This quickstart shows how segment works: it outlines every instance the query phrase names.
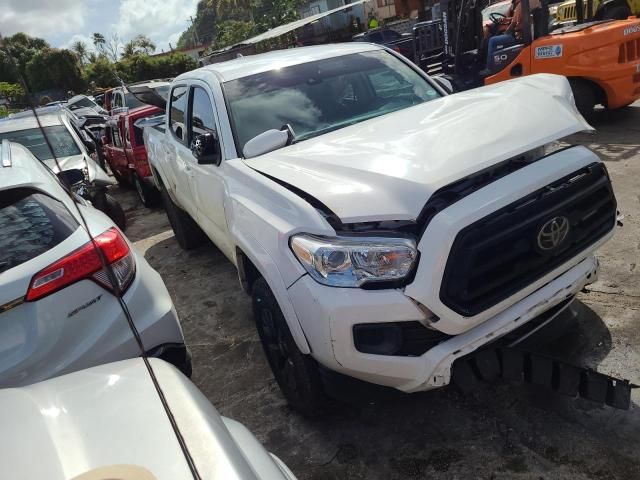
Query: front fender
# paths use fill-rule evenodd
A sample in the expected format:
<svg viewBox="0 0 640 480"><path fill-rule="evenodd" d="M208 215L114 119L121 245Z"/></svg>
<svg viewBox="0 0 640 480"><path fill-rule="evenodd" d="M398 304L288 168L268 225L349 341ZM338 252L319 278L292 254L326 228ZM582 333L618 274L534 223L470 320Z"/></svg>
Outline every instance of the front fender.
<svg viewBox="0 0 640 480"><path fill-rule="evenodd" d="M256 238L247 233L233 229L231 234L234 236L236 245L242 252L253 264L261 275L266 281L274 295L283 314L298 348L304 354L309 354L311 351L308 343L288 294L287 288L285 284L281 273L278 268L277 264Z"/></svg>

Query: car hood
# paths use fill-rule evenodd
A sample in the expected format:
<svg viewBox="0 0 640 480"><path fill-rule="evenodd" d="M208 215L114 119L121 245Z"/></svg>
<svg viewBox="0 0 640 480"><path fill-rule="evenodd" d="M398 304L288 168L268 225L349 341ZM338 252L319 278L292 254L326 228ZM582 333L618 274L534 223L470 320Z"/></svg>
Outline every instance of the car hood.
<svg viewBox="0 0 640 480"><path fill-rule="evenodd" d="M0 462L4 472L11 472L12 478L60 480L74 478L100 467L125 465L148 471L158 480L169 480L193 478L149 374L141 359L131 359L88 369L22 388L0 390L0 423L2 430L0 441ZM243 439L245 447L253 441L251 461L239 449L232 437L232 430L246 437L248 432L229 419L223 419L195 386L172 366L160 360L150 359L151 363L194 461L203 479L222 478L227 479L284 478L282 471L252 436ZM258 477L256 466L249 463L257 458L266 475ZM98 478L128 478L114 475Z"/></svg>
<svg viewBox="0 0 640 480"><path fill-rule="evenodd" d="M250 167L305 192L323 203L345 223L371 221L416 219L429 197L439 188L488 167L579 131L593 130L576 109L569 84L564 77L544 74L530 76L456 94L366 121L280 149L245 161Z"/></svg>
<svg viewBox="0 0 640 480"><path fill-rule="evenodd" d="M53 172L58 173L58 164L61 170L79 169L82 170L87 169L89 182L90 182L105 186L115 184L115 180L111 179L101 167L90 157L89 158L82 154L57 158L57 162L53 159L44 160L43 163L49 167Z"/></svg>

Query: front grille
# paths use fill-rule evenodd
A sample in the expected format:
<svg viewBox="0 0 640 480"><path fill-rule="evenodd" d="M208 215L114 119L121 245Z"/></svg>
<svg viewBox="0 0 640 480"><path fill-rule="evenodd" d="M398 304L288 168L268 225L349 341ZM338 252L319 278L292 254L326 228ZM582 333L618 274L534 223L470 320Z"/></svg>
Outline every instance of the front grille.
<svg viewBox="0 0 640 480"><path fill-rule="evenodd" d="M577 17L575 4L571 4L573 5L563 6L559 7L557 11L557 19L560 21L564 21L575 20Z"/></svg>
<svg viewBox="0 0 640 480"><path fill-rule="evenodd" d="M444 273L440 293L441 301L455 312L465 316L473 316L495 305L521 290L580 253L605 235L614 227L616 218L616 202L608 175L603 164L595 163L559 180L499 210L461 230L457 236L451 249ZM569 220L570 230L556 248L544 250L539 246L538 237L542 228L554 217L564 217Z"/></svg>
<svg viewBox="0 0 640 480"><path fill-rule="evenodd" d="M622 64L627 62L631 62L640 59L640 38L636 38L638 39L631 40L624 43L620 44L619 48L619 52L618 63Z"/></svg>

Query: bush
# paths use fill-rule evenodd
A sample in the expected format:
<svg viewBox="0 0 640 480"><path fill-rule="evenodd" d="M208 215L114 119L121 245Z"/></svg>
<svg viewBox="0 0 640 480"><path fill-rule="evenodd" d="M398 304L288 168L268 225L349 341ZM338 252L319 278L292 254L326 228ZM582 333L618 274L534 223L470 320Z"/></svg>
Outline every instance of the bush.
<svg viewBox="0 0 640 480"><path fill-rule="evenodd" d="M71 51L64 49L56 49L46 48L37 52L29 61L26 65L26 76L31 91L40 91L54 88L66 91L84 91L85 85L76 57Z"/></svg>
<svg viewBox="0 0 640 480"><path fill-rule="evenodd" d="M85 69L84 76L85 82L88 84L94 84L98 87L105 88L113 87L119 85L119 83L115 75L115 70L113 65L109 60L104 57L100 57L93 62L88 64Z"/></svg>
<svg viewBox="0 0 640 480"><path fill-rule="evenodd" d="M116 64L116 70L122 79L128 83L158 78L174 77L187 71L197 68L197 62L187 55L180 53L174 53L169 55L152 57L141 54L136 54L124 59Z"/></svg>

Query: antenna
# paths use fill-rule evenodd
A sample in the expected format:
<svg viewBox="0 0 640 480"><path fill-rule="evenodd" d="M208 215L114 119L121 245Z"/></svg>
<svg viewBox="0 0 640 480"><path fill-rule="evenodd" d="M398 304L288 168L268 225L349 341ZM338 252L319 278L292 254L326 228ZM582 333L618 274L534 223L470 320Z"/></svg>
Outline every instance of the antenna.
<svg viewBox="0 0 640 480"><path fill-rule="evenodd" d="M113 288L113 292L117 299L140 351L140 355L151 378L153 384L162 404L184 456L187 464L195 480L201 480L201 477L166 399L165 395L145 352L143 342L129 310L124 300L112 266L106 260L102 251L98 246L89 228L82 211L79 207L78 200L66 183L58 180L72 200L84 228L102 265ZM62 171L61 166L46 132L42 126L27 83L10 51L5 46L5 41L0 34L0 51L4 52L22 87L28 102L29 108L34 116L35 120L58 170ZM121 78L114 71L114 74L120 83L125 86ZM2 149L4 155L5 148Z"/></svg>

